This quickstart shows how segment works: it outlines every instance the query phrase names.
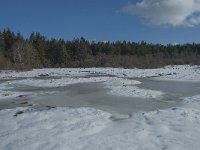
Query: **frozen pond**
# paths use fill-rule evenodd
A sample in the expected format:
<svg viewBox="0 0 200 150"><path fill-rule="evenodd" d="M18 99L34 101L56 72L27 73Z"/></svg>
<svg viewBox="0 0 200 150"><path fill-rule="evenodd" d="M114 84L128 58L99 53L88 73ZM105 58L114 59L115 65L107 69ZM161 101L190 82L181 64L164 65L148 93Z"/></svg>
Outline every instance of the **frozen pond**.
<svg viewBox="0 0 200 150"><path fill-rule="evenodd" d="M178 81L166 81L158 80L147 78L139 79L142 83L143 84L138 85L138 87L145 88L149 89L156 90L164 91L166 93L165 98L166 99L170 100L171 99L173 100L182 97L186 97L196 95L200 93L200 82L196 82Z"/></svg>
<svg viewBox="0 0 200 150"><path fill-rule="evenodd" d="M140 111L151 111L159 109L163 109L177 106L182 104L180 102L182 97L190 96L192 95L199 94L200 88L200 83L171 82L167 81L162 81L147 79L139 79L143 83L139 87L147 89L157 90L162 91L166 93L162 98L156 99L148 99L136 98L117 96L113 96L106 93L108 89L104 87L101 83L86 83L70 85L64 88L62 88L60 92L52 95L47 95L40 97L34 98L38 104L53 106L57 106L64 107L62 106L79 107L92 107L103 110L107 112L116 113L131 114Z"/></svg>
<svg viewBox="0 0 200 150"><path fill-rule="evenodd" d="M30 106L33 104L37 104L37 106L42 107L48 106L49 107L91 107L112 113L128 114L130 115L136 112L141 111L151 111L159 109L164 109L172 107L180 106L181 98L199 94L200 88L200 82L184 82L164 81L156 80L149 78L140 78L139 81L143 83L137 86L144 89L148 89L161 91L165 93L162 97L154 99L149 97L148 99L109 95L107 92L109 89L105 87L105 85L100 82L96 83L82 83L74 84L63 87L52 88L48 88L25 86L18 86L13 89L14 91L31 92L55 92L55 93L39 95L37 96L32 96L28 98L22 100L19 98L12 100L2 101L0 104L0 109L16 107L17 106Z"/></svg>

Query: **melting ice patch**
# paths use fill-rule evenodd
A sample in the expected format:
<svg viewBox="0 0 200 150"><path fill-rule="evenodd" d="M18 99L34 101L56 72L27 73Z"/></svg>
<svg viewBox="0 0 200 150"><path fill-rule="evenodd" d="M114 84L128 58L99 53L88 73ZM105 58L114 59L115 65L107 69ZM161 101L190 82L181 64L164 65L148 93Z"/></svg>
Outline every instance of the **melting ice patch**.
<svg viewBox="0 0 200 150"><path fill-rule="evenodd" d="M0 100L8 99L17 97L24 94L30 94L30 92L20 92L12 91L10 90L14 88L10 86L9 87L9 83L1 83L0 86Z"/></svg>
<svg viewBox="0 0 200 150"><path fill-rule="evenodd" d="M66 86L70 84L82 83L97 82L95 83L99 82L103 83L105 86L106 87L110 89L108 92L108 94L120 96L132 97L149 98L155 98L160 97L163 93L159 91L157 91L146 89L142 89L136 86L137 85L142 83L140 82L135 80L122 78L118 77L95 77L83 78L79 78L75 77L77 78L70 78L50 79L43 79L45 80L38 79L32 79L16 80L7 82L10 86L23 85L27 86L42 87L59 87Z"/></svg>

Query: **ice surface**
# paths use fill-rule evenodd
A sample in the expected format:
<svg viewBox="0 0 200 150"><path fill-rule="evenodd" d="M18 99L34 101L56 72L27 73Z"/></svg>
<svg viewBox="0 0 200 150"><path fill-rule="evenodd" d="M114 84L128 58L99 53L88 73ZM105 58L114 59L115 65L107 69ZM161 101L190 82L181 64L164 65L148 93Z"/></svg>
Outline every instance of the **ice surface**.
<svg viewBox="0 0 200 150"><path fill-rule="evenodd" d="M134 85L137 85L141 83L141 82L135 80L122 78L116 77L101 77L97 76L99 77L93 77L85 78L81 77L77 78L71 77L73 78L69 78L49 79L26 79L18 80L8 81L5 83L0 84L0 87L4 88L4 91L7 87L7 90L12 87L21 85L39 87L60 87L65 86L70 84L83 83L96 82L100 82L105 85L106 88L112 89L107 93L110 94L120 96L134 97L147 98L155 98L160 96L163 94L162 92L144 89L139 88ZM18 94L15 92L9 91L10 95L16 96ZM4 98L5 96L3 93L0 97ZM18 93L21 94L27 94L25 93Z"/></svg>

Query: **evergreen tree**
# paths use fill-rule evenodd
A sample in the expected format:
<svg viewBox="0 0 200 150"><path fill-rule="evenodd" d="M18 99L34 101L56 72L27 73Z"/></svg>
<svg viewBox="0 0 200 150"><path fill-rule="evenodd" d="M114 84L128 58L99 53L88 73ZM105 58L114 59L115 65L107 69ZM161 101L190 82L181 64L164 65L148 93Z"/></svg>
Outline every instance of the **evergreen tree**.
<svg viewBox="0 0 200 150"><path fill-rule="evenodd" d="M26 40L20 33L16 33L16 34L9 29L7 29L0 33L0 68L7 68L15 66L20 68L33 67L91 67L98 66L107 67L105 66L114 67L156 67L171 64L200 64L200 44L191 43L193 44L174 45L170 44L166 45L147 43L143 41L138 43L126 41L106 42L96 42L94 41L90 42L82 37L79 39L75 39L71 41L65 41L62 39L53 39L49 40L47 39L39 33L31 33L30 37Z"/></svg>

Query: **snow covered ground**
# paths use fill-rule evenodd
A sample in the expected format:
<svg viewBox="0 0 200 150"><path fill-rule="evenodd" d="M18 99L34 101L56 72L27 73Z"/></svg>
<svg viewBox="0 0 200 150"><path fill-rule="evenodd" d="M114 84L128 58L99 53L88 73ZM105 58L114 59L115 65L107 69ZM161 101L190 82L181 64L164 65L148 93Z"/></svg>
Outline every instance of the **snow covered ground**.
<svg viewBox="0 0 200 150"><path fill-rule="evenodd" d="M184 80L193 81L199 81L200 79L200 75L199 77L200 72L200 68L199 66L181 65L177 65L173 66L167 66L163 68L153 69L136 69L138 68L133 69L113 68L73 68L53 69L55 68L47 69L35 69L31 71L22 72L8 71L1 71L0 74L0 79L6 79L22 77L30 77L51 76L56 77L69 76L67 77L75 76L79 77L83 76L100 74L101 75L107 75L121 77L129 77L133 78L142 77L154 77L152 76L158 77L164 79Z"/></svg>
<svg viewBox="0 0 200 150"><path fill-rule="evenodd" d="M74 109L70 108L56 108L48 110L39 111L27 108L19 108L0 111L0 116L1 120L0 127L0 147L2 150L13 149L17 150L26 149L32 150L39 149L52 149L75 150L82 149L101 150L114 149L127 150L131 149L136 150L140 149L151 150L169 149L170 150L190 150L188 149L199 150L200 145L199 141L200 129L200 113L199 109L195 109L190 105L186 105L182 108L172 108L164 110L159 110L151 112L141 112L134 115L129 120L128 117L119 115L119 119L126 118L120 122L111 120L111 114L90 108L78 108ZM188 98L184 100L193 100L199 103L200 101L200 95Z"/></svg>
<svg viewBox="0 0 200 150"><path fill-rule="evenodd" d="M0 127L0 149L17 150L27 149L31 150L40 149L63 149L63 150L81 147L77 142L85 138L96 134L104 129L110 121L109 119L111 115L108 113L97 110L90 108L79 108L75 109L65 108L57 108L49 110L37 111L32 109L26 108L15 108L17 109L5 110L0 111L0 116L1 120Z"/></svg>
<svg viewBox="0 0 200 150"><path fill-rule="evenodd" d="M182 106L148 112L140 112L133 114L113 114L92 108L82 107L84 108L55 108L43 110L39 110L29 107L0 110L0 149L5 150L15 150L28 149L33 150L37 149L78 150L106 150L110 149L117 150L169 150L199 150L200 144L199 140L200 136L200 95L196 95L189 97L183 97ZM148 98L159 98L164 93L160 91L155 91L148 89L140 89L137 85L141 83L136 78L147 77L153 77L160 80L170 80L200 82L200 66L183 66L168 66L164 68L156 69L123 69L119 68L115 69L111 68L63 69L38 69L26 72L20 72L2 71L0 74L0 79L27 78L27 79L3 81L0 85L0 99L11 98L27 93L18 93L11 90L17 86L52 87L60 87L76 83L97 82L110 89L107 94L122 96ZM31 77L42 77L40 76L56 77L60 77L55 79L48 78L44 80Z"/></svg>
<svg viewBox="0 0 200 150"><path fill-rule="evenodd" d="M1 71L0 75L0 79L22 79L20 80L8 81L4 84L0 84L0 99L11 98L21 94L27 94L25 93L10 92L9 89L13 85L25 85L39 87L58 87L65 86L70 84L92 82L103 82L107 88L112 89L108 93L113 95L133 97L152 98L160 97L163 93L160 91L156 91L145 89L141 89L137 87L137 84L141 84L134 78L148 77L154 77L155 79L183 81L194 81L192 82L200 81L200 68L197 66L182 65L184 66L166 66L165 68L151 69L133 69L111 68L75 68L53 69L35 69L31 71L22 72L8 71ZM49 77L43 81L42 77ZM136 80L128 79L129 78L133 78ZM55 79L50 79L52 78L59 77Z"/></svg>

